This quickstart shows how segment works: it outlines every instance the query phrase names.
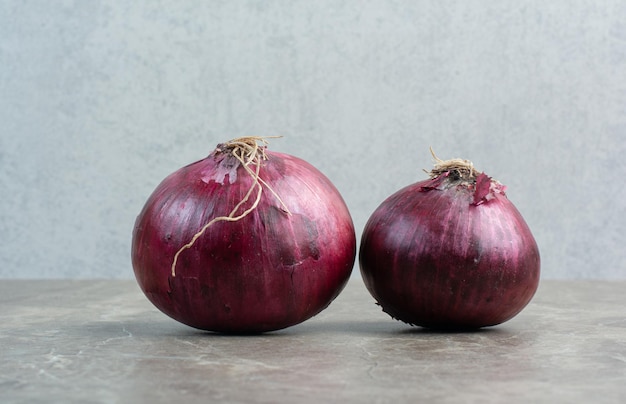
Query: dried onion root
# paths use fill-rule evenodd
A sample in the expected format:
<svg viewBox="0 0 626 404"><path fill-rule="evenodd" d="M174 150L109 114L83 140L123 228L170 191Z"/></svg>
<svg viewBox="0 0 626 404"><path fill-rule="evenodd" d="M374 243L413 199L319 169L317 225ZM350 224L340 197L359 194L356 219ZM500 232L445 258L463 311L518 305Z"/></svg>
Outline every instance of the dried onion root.
<svg viewBox="0 0 626 404"><path fill-rule="evenodd" d="M289 210L282 200L270 186L263 180L259 176L262 161L267 160L267 156L265 152L265 146L269 143L266 139L275 137L248 137L236 138L218 146L218 149L235 157L253 180L252 184L242 200L239 202L227 216L220 216L213 219L206 224L193 236L191 240L180 248L174 256L171 268L172 277L176 276L176 266L180 255L183 251L192 247L198 238L202 236L209 227L215 223L221 221L227 221L232 222L240 220L256 209L261 198L264 186L277 198L286 213L290 214ZM235 217L242 205L248 201L256 186L257 192L253 205ZM254 170L250 169L250 165L254 166Z"/></svg>

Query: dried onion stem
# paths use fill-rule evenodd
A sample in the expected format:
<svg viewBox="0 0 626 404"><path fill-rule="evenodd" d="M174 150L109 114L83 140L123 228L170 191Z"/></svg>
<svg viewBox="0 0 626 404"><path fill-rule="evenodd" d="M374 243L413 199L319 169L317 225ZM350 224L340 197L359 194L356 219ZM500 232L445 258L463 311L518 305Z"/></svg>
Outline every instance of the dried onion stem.
<svg viewBox="0 0 626 404"><path fill-rule="evenodd" d="M175 254L171 268L172 277L176 276L175 270L178 259L181 253L185 250L191 248L199 237L201 237L210 226L217 222L222 221L234 222L242 219L254 210L259 204L264 187L266 187L276 198L280 203L284 212L290 215L291 213L282 200L272 188L264 180L259 177L261 162L268 159L265 153L265 145L268 144L267 138L274 138L279 136L274 136L270 137L246 137L234 139L217 147L223 151L232 154L240 163L253 180L252 184L243 198L233 209L227 216L216 217L203 226L192 238L189 242L181 247ZM256 187L257 191L256 198L251 206L240 214L236 216L242 205L248 201ZM250 166L254 166L254 171Z"/></svg>
<svg viewBox="0 0 626 404"><path fill-rule="evenodd" d="M432 179L446 172L453 172L457 173L460 179L468 181L475 181L476 177L481 173L475 169L471 161L458 158L447 160L442 160L436 156L432 148L429 149L435 161L435 164L433 169L427 172Z"/></svg>

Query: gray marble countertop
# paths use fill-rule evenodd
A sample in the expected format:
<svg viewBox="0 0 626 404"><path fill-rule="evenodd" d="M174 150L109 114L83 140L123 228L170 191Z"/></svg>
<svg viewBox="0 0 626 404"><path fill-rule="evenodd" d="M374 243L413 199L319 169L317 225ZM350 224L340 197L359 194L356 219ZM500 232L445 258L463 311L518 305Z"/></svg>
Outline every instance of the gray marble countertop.
<svg viewBox="0 0 626 404"><path fill-rule="evenodd" d="M460 403L489 402L497 403L576 402L613 403L626 401L626 281L543 281L535 298L525 310L509 322L476 332L437 333L392 320L378 308L358 277L352 279L342 294L321 314L297 326L276 332L253 336L226 336L199 331L175 322L158 311L146 299L134 281L55 280L51 281L1 280L0 289L0 403L73 403L201 402L316 403L324 402L385 403L422 402Z"/></svg>

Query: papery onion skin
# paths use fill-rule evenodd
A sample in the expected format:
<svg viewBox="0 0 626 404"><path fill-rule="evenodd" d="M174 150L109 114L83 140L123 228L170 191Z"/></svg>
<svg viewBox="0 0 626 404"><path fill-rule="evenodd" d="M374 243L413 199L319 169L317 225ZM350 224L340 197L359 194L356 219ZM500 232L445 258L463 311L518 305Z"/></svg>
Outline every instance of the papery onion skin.
<svg viewBox="0 0 626 404"><path fill-rule="evenodd" d="M528 226L519 212L504 194L504 187L482 173L473 182L461 181L455 171L445 171L431 179L407 186L389 197L373 212L364 229L360 245L359 260L362 277L368 290L385 312L394 318L416 326L445 329L472 329L500 324L514 317L530 302L538 287L540 274L540 257L537 244Z"/></svg>
<svg viewBox="0 0 626 404"><path fill-rule="evenodd" d="M132 262L138 284L151 302L164 313L180 322L199 329L227 333L256 333L277 330L297 324L319 313L341 292L350 276L356 255L356 239L352 219L345 203L331 181L310 164L296 157L277 152L265 151L267 159L262 162L259 177L267 183L281 199L289 210L289 215L273 193L264 190L258 205L246 216L237 221L222 221L212 224L193 246L181 253L172 277L171 268L174 256L184 243L188 243L201 227L215 217L227 215L240 202L253 184L253 178L234 160L223 156L217 149L206 158L182 168L163 180L147 201L135 224L132 245ZM252 205L253 195L245 206Z"/></svg>

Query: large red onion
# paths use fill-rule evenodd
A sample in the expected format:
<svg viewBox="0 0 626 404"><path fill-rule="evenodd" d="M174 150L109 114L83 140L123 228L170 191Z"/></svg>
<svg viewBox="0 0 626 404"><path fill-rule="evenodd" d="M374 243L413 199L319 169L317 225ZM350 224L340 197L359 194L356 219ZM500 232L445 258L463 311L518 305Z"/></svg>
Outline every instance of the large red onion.
<svg viewBox="0 0 626 404"><path fill-rule="evenodd" d="M540 258L538 248L529 228L519 212L504 194L505 187L485 174L477 172L469 161L457 159L446 161L437 160L430 179L407 186L389 197L374 211L365 227L360 245L359 262L364 283L383 310L394 318L413 325L437 328L477 328L499 324L515 316L529 303L538 286L540 271Z"/></svg>
<svg viewBox="0 0 626 404"><path fill-rule="evenodd" d="M268 151L262 138L241 138L220 145L206 158L184 167L167 177L150 196L136 221L132 243L132 262L137 281L146 296L156 307L175 320L200 329L231 333L266 332L297 324L319 313L340 293L349 278L356 256L356 239L352 220L342 197L327 177L305 161L286 154Z"/></svg>

